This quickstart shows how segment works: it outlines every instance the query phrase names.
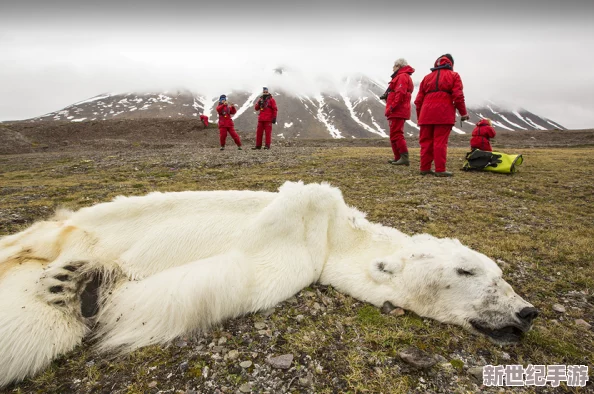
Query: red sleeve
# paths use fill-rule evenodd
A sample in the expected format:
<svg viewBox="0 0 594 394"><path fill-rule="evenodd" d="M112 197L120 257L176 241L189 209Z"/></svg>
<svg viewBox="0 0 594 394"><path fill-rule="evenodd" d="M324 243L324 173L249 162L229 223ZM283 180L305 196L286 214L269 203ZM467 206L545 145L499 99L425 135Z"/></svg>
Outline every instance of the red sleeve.
<svg viewBox="0 0 594 394"><path fill-rule="evenodd" d="M232 115L236 113L237 111L235 106L231 106L230 109L230 114Z"/></svg>
<svg viewBox="0 0 594 394"><path fill-rule="evenodd" d="M487 133L489 137L490 138L494 138L496 136L496 132L494 128L489 126L487 129Z"/></svg>
<svg viewBox="0 0 594 394"><path fill-rule="evenodd" d="M257 111L260 110L259 104L260 102L261 96L256 102L254 109Z"/></svg>
<svg viewBox="0 0 594 394"><path fill-rule="evenodd" d="M424 89L425 91L425 77L420 85L416 98L414 102L416 108L417 118L417 123L420 116L421 108L424 100L425 94Z"/></svg>
<svg viewBox="0 0 594 394"><path fill-rule="evenodd" d="M463 85L460 77L458 73L454 73L454 82L452 90L452 97L455 105L460 115L463 116L467 115L467 112L463 90Z"/></svg>
<svg viewBox="0 0 594 394"><path fill-rule="evenodd" d="M395 83L397 78L395 77L389 82L388 89L388 90L393 91L394 91Z"/></svg>
<svg viewBox="0 0 594 394"><path fill-rule="evenodd" d="M217 113L220 114L221 114L221 112L223 108L223 106L225 105L221 104L217 106L216 109Z"/></svg>
<svg viewBox="0 0 594 394"><path fill-rule="evenodd" d="M408 87L408 83L405 84L405 74L402 74L396 78L393 88L395 94L391 104L392 108L398 107L404 100Z"/></svg>
<svg viewBox="0 0 594 394"><path fill-rule="evenodd" d="M276 101L271 96L270 101L270 105L273 111L273 119L277 117L278 110L277 108Z"/></svg>

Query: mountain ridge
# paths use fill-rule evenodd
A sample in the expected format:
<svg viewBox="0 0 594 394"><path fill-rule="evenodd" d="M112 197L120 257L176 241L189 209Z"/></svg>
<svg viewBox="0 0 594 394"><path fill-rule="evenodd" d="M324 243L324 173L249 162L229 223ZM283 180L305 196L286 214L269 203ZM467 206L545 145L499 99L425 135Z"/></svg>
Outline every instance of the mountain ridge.
<svg viewBox="0 0 594 394"><path fill-rule="evenodd" d="M346 77L335 92L308 94L291 92L281 87L270 89L279 107L279 112L273 132L279 138L386 138L390 135L384 113L385 102L379 98L384 91L379 82L363 76ZM186 89L174 91L131 93L104 93L72 104L60 110L30 119L28 121L52 120L77 122L116 119L168 118L198 118L202 114L207 115L212 123L217 121L216 106L218 96L199 94ZM547 118L535 114L527 110L508 110L492 102L487 102L483 107L469 107L470 120L461 125L459 120L452 131L459 134L470 133L476 122L483 117L489 117L497 130L521 131L530 130L567 130L562 125ZM255 130L258 119L253 107L260 94L259 91L234 91L227 93L230 101L238 105L238 110L233 119L238 130ZM405 133L410 136L418 135L419 129L413 104L411 119L405 123Z"/></svg>

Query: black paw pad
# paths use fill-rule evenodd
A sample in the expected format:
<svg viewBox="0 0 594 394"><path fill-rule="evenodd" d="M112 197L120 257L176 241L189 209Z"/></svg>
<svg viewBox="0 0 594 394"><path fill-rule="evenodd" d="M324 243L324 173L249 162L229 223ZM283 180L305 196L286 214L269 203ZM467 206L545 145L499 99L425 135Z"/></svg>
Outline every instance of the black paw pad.
<svg viewBox="0 0 594 394"><path fill-rule="evenodd" d="M64 288L61 286L53 286L49 288L49 291L52 293L58 293L63 292Z"/></svg>
<svg viewBox="0 0 594 394"><path fill-rule="evenodd" d="M70 280L70 276L66 274L61 274L63 275L58 275L54 277L56 279L63 282Z"/></svg>

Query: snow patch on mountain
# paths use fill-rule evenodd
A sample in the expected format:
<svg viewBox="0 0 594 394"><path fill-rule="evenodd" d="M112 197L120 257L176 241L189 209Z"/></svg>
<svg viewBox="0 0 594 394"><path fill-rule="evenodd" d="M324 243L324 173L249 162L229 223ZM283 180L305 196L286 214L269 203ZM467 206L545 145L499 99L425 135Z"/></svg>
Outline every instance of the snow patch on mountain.
<svg viewBox="0 0 594 394"><path fill-rule="evenodd" d="M237 119L240 116L246 111L251 108L253 104L258 97L260 92L256 92L251 94L244 104L239 108L233 118L233 119Z"/></svg>
<svg viewBox="0 0 594 394"><path fill-rule="evenodd" d="M316 98L318 102L318 109L317 113L316 118L323 123L328 131L332 137L337 139L344 138L341 132L335 126L331 124L329 117L324 111L325 101L323 96L321 94Z"/></svg>
<svg viewBox="0 0 594 394"><path fill-rule="evenodd" d="M346 107L347 107L352 119L358 124L366 130L370 132L381 136L382 137L389 137L383 130L378 130L374 129L363 122L355 115L354 107L346 93L344 92L340 94Z"/></svg>
<svg viewBox="0 0 594 394"><path fill-rule="evenodd" d="M518 128L523 130L527 130L527 129L521 126L516 123L510 121L508 118L501 114L498 115L505 121L511 125Z"/></svg>

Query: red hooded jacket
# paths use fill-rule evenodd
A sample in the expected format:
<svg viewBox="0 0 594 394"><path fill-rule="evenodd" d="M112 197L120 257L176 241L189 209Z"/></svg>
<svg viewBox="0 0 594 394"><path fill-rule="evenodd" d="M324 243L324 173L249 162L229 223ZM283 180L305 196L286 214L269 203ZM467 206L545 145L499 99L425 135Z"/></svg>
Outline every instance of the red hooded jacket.
<svg viewBox="0 0 594 394"><path fill-rule="evenodd" d="M265 96L261 96L259 100L256 102L255 109L256 111L260 111L258 118L258 121L272 122L277 116L277 112L278 112L276 103L272 95L268 95L268 99L264 99Z"/></svg>
<svg viewBox="0 0 594 394"><path fill-rule="evenodd" d="M467 115L467 111L463 91L463 85L459 74L453 71L453 64L447 57L443 56L436 61L431 73L424 77L414 103L416 107L417 117L419 125L439 124L450 125L454 125L456 116L456 108L462 117Z"/></svg>
<svg viewBox="0 0 594 394"><path fill-rule="evenodd" d="M388 87L389 91L386 104L385 115L388 119L398 118L405 119L410 119L411 109L411 97L414 90L414 85L410 75L416 70L408 65L407 65L402 67L395 73Z"/></svg>
<svg viewBox="0 0 594 394"><path fill-rule="evenodd" d="M231 117L233 115L237 112L236 108L234 106L230 106L226 104L219 104L216 109L219 116L218 123L219 127L233 127L234 123Z"/></svg>
<svg viewBox="0 0 594 394"><path fill-rule="evenodd" d="M485 151L493 151L490 143L490 139L495 137L496 133L494 128L490 124L488 120L482 118L476 125L476 126L472 132L472 137L470 143L471 148L476 148Z"/></svg>

